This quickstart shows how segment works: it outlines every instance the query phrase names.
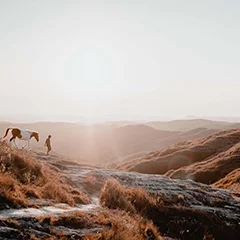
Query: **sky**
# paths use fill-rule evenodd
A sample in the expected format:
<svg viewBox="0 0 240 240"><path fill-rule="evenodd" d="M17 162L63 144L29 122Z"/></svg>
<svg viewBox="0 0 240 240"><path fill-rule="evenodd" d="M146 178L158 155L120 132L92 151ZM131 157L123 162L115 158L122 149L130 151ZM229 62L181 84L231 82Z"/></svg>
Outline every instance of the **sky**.
<svg viewBox="0 0 240 240"><path fill-rule="evenodd" d="M240 1L236 0L144 0L81 0L0 0L0 102L1 116L38 116L40 120L86 119L121 120L181 118L188 115L201 116L239 116L240 94Z"/></svg>

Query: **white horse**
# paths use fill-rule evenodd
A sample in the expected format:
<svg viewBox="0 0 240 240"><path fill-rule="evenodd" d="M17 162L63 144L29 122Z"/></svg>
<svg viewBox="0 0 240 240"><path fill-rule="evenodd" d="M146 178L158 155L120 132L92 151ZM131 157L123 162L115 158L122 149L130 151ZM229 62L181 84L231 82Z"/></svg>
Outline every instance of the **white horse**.
<svg viewBox="0 0 240 240"><path fill-rule="evenodd" d="M33 136L35 138L38 143L39 141L39 136L38 132L28 130L24 130L17 128L8 128L6 131L5 135L2 138L2 142L7 136L10 129L12 133L12 136L9 142L12 142L12 140L17 148L18 148L15 141L16 139L17 138L25 141L25 145L22 147L25 148L26 144L27 141L28 145L28 149L30 149L30 140Z"/></svg>

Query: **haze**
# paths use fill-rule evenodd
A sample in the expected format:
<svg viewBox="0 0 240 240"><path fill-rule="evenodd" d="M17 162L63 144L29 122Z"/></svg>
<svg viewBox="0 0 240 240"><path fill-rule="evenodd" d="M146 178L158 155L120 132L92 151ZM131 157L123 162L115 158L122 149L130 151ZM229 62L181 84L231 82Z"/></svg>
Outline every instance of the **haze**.
<svg viewBox="0 0 240 240"><path fill-rule="evenodd" d="M240 1L205 0L193 1L164 0L148 1L104 1L44 0L26 1L0 0L0 80L1 86L0 103L1 115L22 115L48 116L55 119L59 116L69 116L109 120L110 115L120 119L139 119L155 117L176 118L188 115L207 116L238 116L240 97L240 71L240 28Z"/></svg>

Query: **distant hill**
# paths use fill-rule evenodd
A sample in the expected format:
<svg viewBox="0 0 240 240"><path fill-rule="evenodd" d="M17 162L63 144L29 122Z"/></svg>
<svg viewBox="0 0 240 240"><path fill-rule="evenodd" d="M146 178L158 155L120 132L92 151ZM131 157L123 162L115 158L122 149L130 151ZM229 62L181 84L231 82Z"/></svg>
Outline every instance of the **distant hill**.
<svg viewBox="0 0 240 240"><path fill-rule="evenodd" d="M97 123L93 125L97 126L101 126L116 127L114 128L118 127L122 127L130 125L138 125L139 123L132 121L106 121L108 122Z"/></svg>
<svg viewBox="0 0 240 240"><path fill-rule="evenodd" d="M231 128L240 128L240 123L235 123L228 126L229 130Z"/></svg>
<svg viewBox="0 0 240 240"><path fill-rule="evenodd" d="M167 122L159 121L155 121L146 123L146 125L150 126L157 129L169 131L187 131L192 130L198 128L217 129L223 129L227 128L233 124L233 123L226 122L220 121L215 121L203 119L193 119L189 120L175 120Z"/></svg>

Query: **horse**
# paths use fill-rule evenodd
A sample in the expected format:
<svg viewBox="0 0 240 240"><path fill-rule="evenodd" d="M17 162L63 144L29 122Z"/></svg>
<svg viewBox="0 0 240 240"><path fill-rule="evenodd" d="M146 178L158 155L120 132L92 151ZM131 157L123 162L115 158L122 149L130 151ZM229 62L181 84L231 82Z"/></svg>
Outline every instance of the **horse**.
<svg viewBox="0 0 240 240"><path fill-rule="evenodd" d="M17 138L25 141L25 145L22 147L25 148L26 144L27 141L28 143L28 149L30 149L30 143L29 143L31 138L34 137L38 143L39 141L39 136L38 132L27 130L25 130L17 128L11 128L11 127L7 129L4 136L2 138L2 142L7 136L10 129L12 133L12 137L10 138L10 142L12 142L12 140L17 148L18 148L15 141L16 139Z"/></svg>

